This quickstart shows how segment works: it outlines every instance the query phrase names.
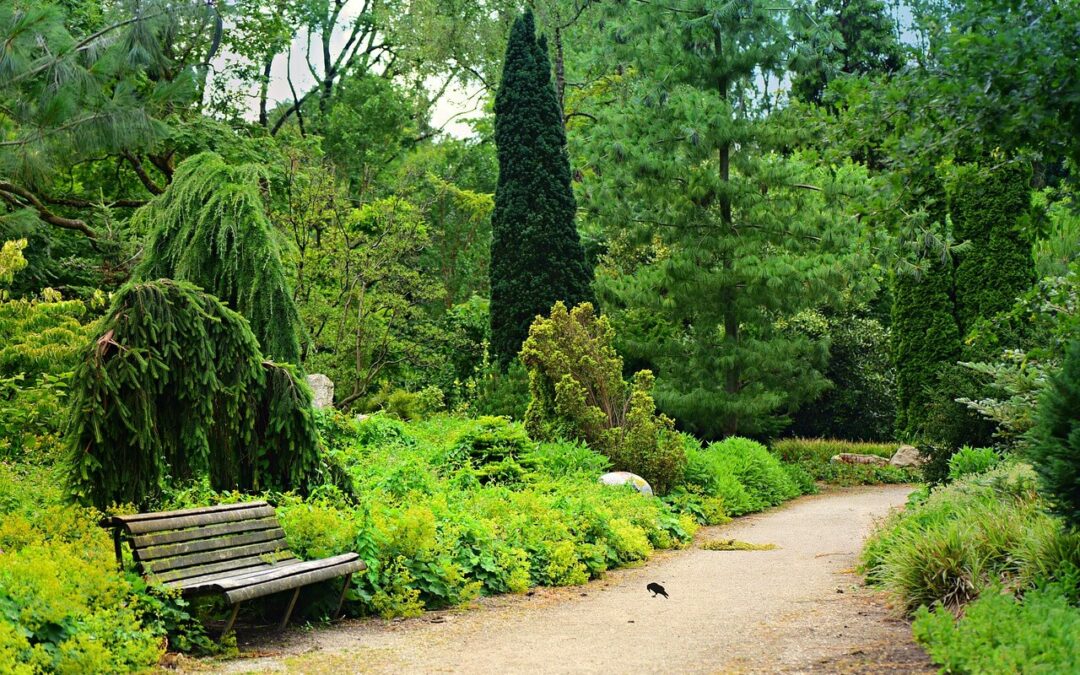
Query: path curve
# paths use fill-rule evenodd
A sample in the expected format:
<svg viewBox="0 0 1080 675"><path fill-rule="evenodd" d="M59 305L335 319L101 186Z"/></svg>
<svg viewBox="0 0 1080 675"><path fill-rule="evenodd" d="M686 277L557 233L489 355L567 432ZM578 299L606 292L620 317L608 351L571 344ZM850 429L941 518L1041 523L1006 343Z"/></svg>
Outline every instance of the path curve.
<svg viewBox="0 0 1080 675"><path fill-rule="evenodd" d="M471 610L430 613L408 621L350 620L334 627L309 631L295 630L256 645L260 657L213 664L211 669L232 672L344 673L349 672L529 673L876 672L926 672L929 664L911 640L907 623L890 617L879 599L861 587L854 571L860 549L874 522L905 502L910 486L882 486L836 490L798 499L774 510L736 520L725 526L702 529L691 549L659 554L645 566L617 572L581 588L537 589L532 595L488 598ZM731 538L780 547L769 551L722 552L700 549L702 541ZM652 598L644 587L651 581L663 582L671 599Z"/></svg>

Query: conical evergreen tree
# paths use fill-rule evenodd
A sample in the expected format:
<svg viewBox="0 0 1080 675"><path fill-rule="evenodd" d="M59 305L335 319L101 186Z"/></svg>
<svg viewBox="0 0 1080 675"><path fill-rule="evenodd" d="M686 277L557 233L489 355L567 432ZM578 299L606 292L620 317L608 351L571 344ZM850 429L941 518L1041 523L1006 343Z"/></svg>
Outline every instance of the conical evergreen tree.
<svg viewBox="0 0 1080 675"><path fill-rule="evenodd" d="M143 261L136 270L135 278L144 281L167 278L191 282L217 297L248 320L264 354L269 358L294 364L300 364L299 316L287 282L274 232L267 218L259 186L262 169L253 165L232 166L218 155L208 152L191 157L179 165L171 185L164 193L136 212L132 220L133 227L152 233Z"/></svg>
<svg viewBox="0 0 1080 675"><path fill-rule="evenodd" d="M562 301L571 307L594 299L591 289L592 271L585 259L575 224L576 208L561 110L551 80L551 69L544 39L536 40L533 14L529 11L515 21L508 42L501 84L495 99L495 138L498 152L499 174L492 217L491 300L492 352L498 362L505 365L517 355L536 315L547 315L556 301Z"/></svg>
<svg viewBox="0 0 1080 675"><path fill-rule="evenodd" d="M957 319L963 333L969 332L980 318L989 318L1012 307L1018 297L1030 287L1034 276L1034 263L1031 242L1026 240L1019 226L1030 210L1030 168L1019 163L991 169L970 164L960 171L952 198L951 209L955 240L970 242L969 250L956 255L956 295Z"/></svg>
<svg viewBox="0 0 1080 675"><path fill-rule="evenodd" d="M898 273L894 282L892 320L893 353L897 371L897 434L904 439L913 439L923 430L927 406L932 396L930 388L942 370L954 366L960 357L960 334L954 315L952 265L947 261L933 259L925 262L925 269L918 275L911 273Z"/></svg>
<svg viewBox="0 0 1080 675"><path fill-rule="evenodd" d="M1037 415L1037 426L1033 431L1034 443L1030 452L1030 458L1041 479L1053 510L1060 515L1073 527L1080 531L1080 339L1068 345L1062 370L1054 379L1041 400Z"/></svg>
<svg viewBox="0 0 1080 675"><path fill-rule="evenodd" d="M933 169L925 169L919 174L908 177L905 186L909 211L925 212L925 222L915 231L905 233L903 237L913 251L908 264L895 271L893 279L893 299L891 329L892 349L897 375L897 402L896 433L901 439L912 440L926 432L928 407L935 394L934 389L941 374L954 367L961 354L961 334L956 320L954 266L944 248L949 244L940 238L945 232L947 208L945 189L942 181Z"/></svg>

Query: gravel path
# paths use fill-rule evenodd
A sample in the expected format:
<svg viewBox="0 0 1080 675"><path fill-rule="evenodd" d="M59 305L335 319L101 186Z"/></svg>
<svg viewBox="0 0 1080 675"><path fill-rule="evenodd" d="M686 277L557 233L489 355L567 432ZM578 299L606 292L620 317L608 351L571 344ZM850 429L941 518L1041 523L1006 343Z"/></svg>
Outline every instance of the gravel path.
<svg viewBox="0 0 1080 675"><path fill-rule="evenodd" d="M905 501L909 486L888 486L837 490L796 500L786 506L702 531L691 549L659 554L643 567L610 573L605 579L569 589L538 589L530 595L483 599L473 609L433 613L407 621L356 620L313 631L293 630L281 636L257 638L242 649L255 651L254 658L188 665L222 672L291 672L314 673L383 672L495 673L706 672L933 672L923 653L911 642L909 625L890 616L880 599L861 587L853 571L857 554L874 521ZM730 538L778 546L776 550L725 552L700 549L702 541ZM651 597L644 587L651 581L663 582L671 598Z"/></svg>

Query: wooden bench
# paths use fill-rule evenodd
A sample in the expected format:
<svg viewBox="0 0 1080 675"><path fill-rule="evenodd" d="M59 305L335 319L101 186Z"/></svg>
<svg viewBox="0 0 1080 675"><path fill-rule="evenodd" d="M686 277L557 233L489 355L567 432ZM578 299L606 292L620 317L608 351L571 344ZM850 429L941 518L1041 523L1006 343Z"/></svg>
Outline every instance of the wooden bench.
<svg viewBox="0 0 1080 675"><path fill-rule="evenodd" d="M100 522L103 527L112 528L117 562L122 566L122 540L127 539L139 570L149 582L170 589L179 589L183 596L222 594L234 607L222 634L227 634L235 622L241 602L283 591L294 590L280 625L282 629L287 625L301 587L340 576L346 576L336 610L339 614L353 573L365 570L366 566L355 552L318 560L300 561L288 549L273 507L263 501L182 510L107 517Z"/></svg>

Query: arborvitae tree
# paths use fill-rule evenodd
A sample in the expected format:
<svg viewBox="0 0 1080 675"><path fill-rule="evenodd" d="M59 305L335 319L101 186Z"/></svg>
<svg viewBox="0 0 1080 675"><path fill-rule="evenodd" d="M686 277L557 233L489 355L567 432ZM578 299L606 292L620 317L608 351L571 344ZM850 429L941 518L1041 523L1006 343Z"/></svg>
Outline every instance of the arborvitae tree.
<svg viewBox="0 0 1080 675"><path fill-rule="evenodd" d="M1011 308L1019 297L1030 287L1034 276L1032 245L1023 234L1021 227L1031 208L1030 167L1017 163L991 169L974 165L963 167L957 177L951 201L952 220L955 240L970 242L966 250L956 254L956 301L957 317L962 333L968 333L980 318L990 318Z"/></svg>
<svg viewBox="0 0 1080 675"><path fill-rule="evenodd" d="M794 73L791 83L791 93L803 101L820 103L823 91L830 81L843 74L889 73L898 70L903 62L902 51L893 19L888 15L886 5L882 0L815 0L801 3L794 16L796 51L789 64Z"/></svg>
<svg viewBox="0 0 1080 675"><path fill-rule="evenodd" d="M947 238L942 238L945 233L947 206L943 182L932 170L926 170L921 175L909 176L905 185L908 210L922 214L917 233L907 232L905 238L913 250L912 256L896 269L893 276L893 301L891 327L892 348L897 380L897 403L896 432L903 439L914 439L923 431L929 405L934 396L934 388L941 373L955 366L960 356L961 337L955 316L953 264L946 251Z"/></svg>
<svg viewBox="0 0 1080 675"><path fill-rule="evenodd" d="M515 21L509 38L501 83L495 99L495 138L498 152L499 174L492 217L491 280L491 300L492 352L498 362L505 365L517 355L535 316L548 314L555 302L562 301L572 306L593 299L591 287L592 271L585 259L575 224L575 207L562 113L551 80L551 69L544 39L536 40L533 15L529 10Z"/></svg>
<svg viewBox="0 0 1080 675"><path fill-rule="evenodd" d="M926 415L926 408L932 397L931 389L942 369L954 366L960 357L960 334L954 315L952 265L938 256L925 261L921 272L898 272L895 277L892 322L893 353L896 366L897 390L897 432L900 437L910 439L920 434Z"/></svg>
<svg viewBox="0 0 1080 675"><path fill-rule="evenodd" d="M1037 414L1037 426L1032 434L1035 440L1030 452L1032 462L1041 479L1053 509L1075 528L1080 529L1080 339L1069 344L1061 372L1054 379L1042 399Z"/></svg>
<svg viewBox="0 0 1080 675"><path fill-rule="evenodd" d="M305 492L320 481L319 440L313 417L310 392L290 366L265 361L246 320L216 299L188 283L164 280L128 285L118 293L101 327L100 336L86 351L74 377L69 467L70 484L76 498L103 508L113 503L152 504L167 478L182 480L208 475L215 490L293 490Z"/></svg>
<svg viewBox="0 0 1080 675"><path fill-rule="evenodd" d="M789 42L774 4L753 0L732 4L718 0L696 0L677 3L619 3L611 7L606 22L611 71L626 74L612 82L612 96L590 133L589 148L595 166L584 169L590 205L615 236L651 250L632 275L620 275L605 286L611 300L664 325L634 348L658 371L655 395L660 408L691 430L707 435L772 433L787 423L786 412L819 395L828 384L822 374L827 354L826 343L781 329L777 319L835 300L859 265L853 258L852 242L859 225L832 200L866 180L860 168L845 164L831 172L814 168L800 156L772 151L784 131L754 108L755 88L762 72L777 73Z"/></svg>
<svg viewBox="0 0 1080 675"><path fill-rule="evenodd" d="M136 229L153 232L143 260L134 273L138 280L168 278L191 282L217 297L246 318L266 357L295 364L300 364L299 318L285 274L274 233L266 215L260 188L263 170L255 165L230 166L220 155L207 152L189 158L177 167L172 184L164 193L134 214L131 225Z"/></svg>

